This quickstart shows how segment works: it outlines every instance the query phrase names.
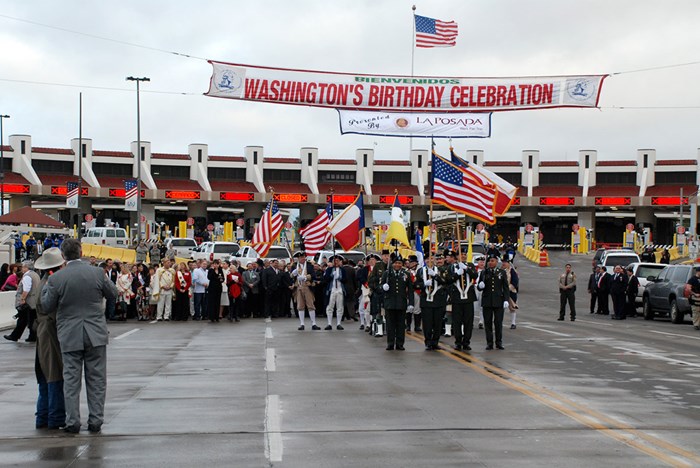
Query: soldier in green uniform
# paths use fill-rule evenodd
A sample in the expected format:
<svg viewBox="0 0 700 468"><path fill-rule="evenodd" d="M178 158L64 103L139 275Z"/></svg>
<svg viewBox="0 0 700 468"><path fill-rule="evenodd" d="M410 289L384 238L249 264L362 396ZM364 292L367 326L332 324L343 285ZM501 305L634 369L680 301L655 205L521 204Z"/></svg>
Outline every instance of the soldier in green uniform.
<svg viewBox="0 0 700 468"><path fill-rule="evenodd" d="M478 276L475 267L472 263L464 264L459 258L457 252L451 250L446 252L447 263L449 264L448 269L451 280L448 289L452 311L452 330L455 337L455 343L454 348L457 350L471 350L470 343L472 333L474 318L474 303L476 300L476 293L473 284Z"/></svg>
<svg viewBox="0 0 700 468"><path fill-rule="evenodd" d="M393 261L392 267L385 272L382 277L382 288L384 292L383 302L386 315L387 335L387 350L393 350L395 346L397 350L404 350L406 318L406 314L408 309L413 307L413 285L410 272L403 267L403 261L400 256L396 256Z"/></svg>
<svg viewBox="0 0 700 468"><path fill-rule="evenodd" d="M382 313L384 292L382 288L382 277L388 266L389 258L390 254L389 250L382 250L382 261L377 261L369 274L368 283L371 292L370 307L370 312L372 319L372 325L369 332L378 336L383 336L383 318Z"/></svg>
<svg viewBox="0 0 700 468"><path fill-rule="evenodd" d="M495 338L496 348L501 350L504 349L502 342L502 325L504 313L504 309L509 306L508 300L510 296L508 279L505 270L498 268L498 257L489 257L486 269L480 273L478 281L478 289L482 291L482 298L481 298L487 344L486 350L492 350L494 343L494 330L495 332Z"/></svg>
<svg viewBox="0 0 700 468"><path fill-rule="evenodd" d="M449 271L445 268L438 268L435 264L435 256L431 255L427 260L426 265L419 269L416 274L415 288L421 290L420 299L421 312L423 323L423 331L426 350L437 350L441 333L442 323L446 311L447 299L447 291L446 286L450 284Z"/></svg>

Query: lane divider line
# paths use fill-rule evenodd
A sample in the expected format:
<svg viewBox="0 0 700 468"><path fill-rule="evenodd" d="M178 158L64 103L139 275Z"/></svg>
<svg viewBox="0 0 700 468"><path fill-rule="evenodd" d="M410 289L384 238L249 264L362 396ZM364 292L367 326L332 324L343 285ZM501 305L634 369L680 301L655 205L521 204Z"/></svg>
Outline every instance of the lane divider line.
<svg viewBox="0 0 700 468"><path fill-rule="evenodd" d="M700 340L700 337L695 337L682 334L677 334L652 330L649 332L665 335L671 336L680 337L697 340Z"/></svg>
<svg viewBox="0 0 700 468"><path fill-rule="evenodd" d="M648 357L655 359L673 363L678 364L684 365L692 367L700 368L700 364L671 358L655 354L622 347L615 347L614 349L625 351L631 354L633 354Z"/></svg>
<svg viewBox="0 0 700 468"><path fill-rule="evenodd" d="M553 334L559 336L567 337L571 337L571 335L569 334L562 333L549 330L528 325L527 326L523 326L523 328L526 328L541 331L547 333Z"/></svg>
<svg viewBox="0 0 700 468"><path fill-rule="evenodd" d="M273 335L271 327L266 327L265 336L266 339L270 339L274 338Z"/></svg>
<svg viewBox="0 0 700 468"><path fill-rule="evenodd" d="M283 443L281 433L281 416L279 395L268 395L266 399L265 420L265 457L271 462L281 462L283 457Z"/></svg>
<svg viewBox="0 0 700 468"><path fill-rule="evenodd" d="M139 331L140 330L139 328L135 328L122 334L117 336L118 337L112 338L115 340L119 340L124 338L130 335Z"/></svg>
<svg viewBox="0 0 700 468"><path fill-rule="evenodd" d="M275 372L276 370L275 352L274 348L267 348L266 351L266 363L265 370L269 372Z"/></svg>
<svg viewBox="0 0 700 468"><path fill-rule="evenodd" d="M479 359L468 353L453 351L441 346L439 353L485 376L536 400L570 418L657 459L671 466L695 466L700 464L700 455L689 451L663 440L645 433L615 419L576 402L568 398ZM417 342L423 343L422 339L415 335L405 335ZM670 455L659 450L663 449L676 455ZM678 456L682 457L686 460L680 460ZM647 444L638 439L645 440ZM572 411L572 407L578 411Z"/></svg>

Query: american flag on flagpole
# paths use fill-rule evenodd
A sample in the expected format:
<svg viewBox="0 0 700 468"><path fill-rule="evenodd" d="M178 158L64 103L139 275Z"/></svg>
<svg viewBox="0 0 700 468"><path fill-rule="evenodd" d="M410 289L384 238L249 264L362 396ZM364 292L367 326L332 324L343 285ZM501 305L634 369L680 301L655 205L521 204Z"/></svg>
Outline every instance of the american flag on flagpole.
<svg viewBox="0 0 700 468"><path fill-rule="evenodd" d="M307 255L312 256L321 250L327 244L331 237L331 233L327 229L333 217L333 213L332 202L329 202L325 209L305 227L298 231L304 240L304 248Z"/></svg>
<svg viewBox="0 0 700 468"><path fill-rule="evenodd" d="M67 187L66 208L78 208L79 188L79 184L76 182L67 182Z"/></svg>
<svg viewBox="0 0 700 468"><path fill-rule="evenodd" d="M137 207L138 185L136 179L126 179L125 182L125 211L137 211Z"/></svg>
<svg viewBox="0 0 700 468"><path fill-rule="evenodd" d="M456 22L452 21L447 22L436 19L418 15L414 15L415 19L415 33L416 47L421 48L446 47L452 47L456 45L456 40L458 33L458 26Z"/></svg>
<svg viewBox="0 0 700 468"><path fill-rule="evenodd" d="M432 165L432 173L431 196L434 202L441 204L457 212L465 214L488 224L495 224L494 206L497 191L493 185L482 185L480 181L467 173L461 168L455 165L433 152Z"/></svg>
<svg viewBox="0 0 700 468"><path fill-rule="evenodd" d="M271 245L279 236L283 226L282 217L278 207L277 202L273 198L268 204L262 214L261 219L257 226L253 235L252 242L253 247L261 257L265 257L270 249Z"/></svg>

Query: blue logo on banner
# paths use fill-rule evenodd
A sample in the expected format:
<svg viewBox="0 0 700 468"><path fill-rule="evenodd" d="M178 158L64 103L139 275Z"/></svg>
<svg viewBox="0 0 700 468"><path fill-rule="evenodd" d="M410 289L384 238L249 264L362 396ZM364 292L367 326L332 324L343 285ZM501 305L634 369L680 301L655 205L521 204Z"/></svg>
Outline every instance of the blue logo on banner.
<svg viewBox="0 0 700 468"><path fill-rule="evenodd" d="M225 69L227 70L223 70L219 77L218 81L215 82L215 85L218 90L224 92L234 92L241 88L243 81L242 77L234 70L230 69Z"/></svg>
<svg viewBox="0 0 700 468"><path fill-rule="evenodd" d="M590 99L595 91L595 86L590 80L586 79L579 79L572 82L568 83L567 88L567 92L570 97L575 100L580 101L586 101Z"/></svg>

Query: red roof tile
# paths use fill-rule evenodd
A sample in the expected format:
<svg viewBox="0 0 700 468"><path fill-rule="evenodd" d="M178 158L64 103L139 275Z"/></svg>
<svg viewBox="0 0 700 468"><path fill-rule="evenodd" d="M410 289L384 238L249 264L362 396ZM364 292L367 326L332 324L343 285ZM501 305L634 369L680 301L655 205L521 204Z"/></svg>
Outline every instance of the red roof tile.
<svg viewBox="0 0 700 468"><path fill-rule="evenodd" d="M375 184L371 184L372 193L375 195L393 195L398 188L399 192L399 195L412 195L417 196L419 195L417 187L410 185L395 185Z"/></svg>
<svg viewBox="0 0 700 468"><path fill-rule="evenodd" d="M189 154L183 154L163 153L152 153L151 157L153 158L151 159L158 159L185 160L190 160L190 158Z"/></svg>
<svg viewBox="0 0 700 468"><path fill-rule="evenodd" d="M382 166L409 166L411 165L410 161L400 160L375 160L373 165Z"/></svg>
<svg viewBox="0 0 700 468"><path fill-rule="evenodd" d="M266 188L270 186L274 188L275 193L295 193L307 194L312 193L310 189L306 184L302 183L276 182L265 182L265 186Z"/></svg>
<svg viewBox="0 0 700 468"><path fill-rule="evenodd" d="M72 155L75 153L70 149L54 148L42 147L38 147L34 146L36 147L32 147L32 152L34 153L57 154L61 154Z"/></svg>
<svg viewBox="0 0 700 468"><path fill-rule="evenodd" d="M545 167L573 167L578 166L578 162L576 161L541 161L538 166Z"/></svg>
<svg viewBox="0 0 700 468"><path fill-rule="evenodd" d="M352 159L319 159L318 163L320 164L337 165L355 165L357 164L356 160Z"/></svg>
<svg viewBox="0 0 700 468"><path fill-rule="evenodd" d="M239 156L212 156L211 154L208 158L209 161L215 161L236 162L244 162L246 161L245 157Z"/></svg>
<svg viewBox="0 0 700 468"><path fill-rule="evenodd" d="M685 160L657 160L655 164L656 165L661 166L684 165L697 165L697 161L693 159L687 159Z"/></svg>
<svg viewBox="0 0 700 468"><path fill-rule="evenodd" d="M533 188L533 196L581 196L583 191L582 187L578 186L538 186Z"/></svg>
<svg viewBox="0 0 700 468"><path fill-rule="evenodd" d="M125 177L114 177L101 176L97 177L100 187L107 188L124 188L124 183ZM142 188L146 188L145 187L142 180Z"/></svg>
<svg viewBox="0 0 700 468"><path fill-rule="evenodd" d="M616 160L614 161L597 161L596 166L608 166L606 167L613 166L636 166L637 162L633 160Z"/></svg>
<svg viewBox="0 0 700 468"><path fill-rule="evenodd" d="M60 228L65 227L64 224L52 218L38 210L28 206L14 210L0 217L0 223L7 224L30 224L38 226L44 226Z"/></svg>
<svg viewBox="0 0 700 468"><path fill-rule="evenodd" d="M298 158L294 158L274 157L267 157L262 161L269 163L299 163L302 161Z"/></svg>
<svg viewBox="0 0 700 468"><path fill-rule="evenodd" d="M646 191L645 196L680 196L680 189L683 189L684 197L694 193L698 190L698 186L694 185L672 185L656 185L648 187Z"/></svg>
<svg viewBox="0 0 700 468"><path fill-rule="evenodd" d="M56 175L42 174L38 174L40 179L41 179L42 185L51 186L66 186L67 181L77 181L79 177L72 175ZM90 185L83 179L82 184L83 187L89 187Z"/></svg>
<svg viewBox="0 0 700 468"><path fill-rule="evenodd" d="M203 190L199 183L197 181L181 179L158 179L154 178L157 188L161 190Z"/></svg>
<svg viewBox="0 0 700 468"><path fill-rule="evenodd" d="M319 194L329 194L332 187L335 193L341 195L346 195L355 194L359 193L360 185L354 184L346 184L338 183L334 184L326 183L318 183Z"/></svg>
<svg viewBox="0 0 700 468"><path fill-rule="evenodd" d="M20 184L29 184L29 181L22 176L21 174L7 171L6 173L5 171L4 177L5 183Z"/></svg>
<svg viewBox="0 0 700 468"><path fill-rule="evenodd" d="M256 189L254 184L249 182L243 181L219 180L210 180L210 184L213 191L241 192L242 193L257 193L257 189Z"/></svg>
<svg viewBox="0 0 700 468"><path fill-rule="evenodd" d="M1 147L3 151L10 152L14 151L13 150L11 146L7 145L2 145Z"/></svg>
<svg viewBox="0 0 700 468"><path fill-rule="evenodd" d="M638 196L640 188L635 185L598 185L589 188L588 196L592 197L609 196Z"/></svg>
<svg viewBox="0 0 700 468"><path fill-rule="evenodd" d="M113 151L97 150L93 150L93 156L112 157L134 158L134 156L131 152L121 151Z"/></svg>
<svg viewBox="0 0 700 468"><path fill-rule="evenodd" d="M522 166L522 162L520 161L485 161L483 166L495 166L514 167L518 167Z"/></svg>

